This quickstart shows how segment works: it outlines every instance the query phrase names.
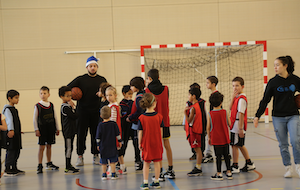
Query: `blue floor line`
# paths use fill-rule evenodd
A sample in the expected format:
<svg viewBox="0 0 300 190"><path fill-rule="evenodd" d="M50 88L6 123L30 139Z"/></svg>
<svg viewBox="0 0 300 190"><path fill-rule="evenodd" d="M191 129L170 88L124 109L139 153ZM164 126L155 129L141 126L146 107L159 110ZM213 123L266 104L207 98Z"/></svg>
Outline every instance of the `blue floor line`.
<svg viewBox="0 0 300 190"><path fill-rule="evenodd" d="M170 179L168 179L171 184L175 190L179 190L179 189L175 183L174 180Z"/></svg>

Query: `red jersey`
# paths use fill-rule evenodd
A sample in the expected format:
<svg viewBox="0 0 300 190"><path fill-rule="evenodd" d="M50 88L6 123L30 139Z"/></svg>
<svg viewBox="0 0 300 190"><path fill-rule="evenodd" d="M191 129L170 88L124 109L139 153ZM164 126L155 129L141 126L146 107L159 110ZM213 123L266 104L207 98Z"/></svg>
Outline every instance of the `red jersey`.
<svg viewBox="0 0 300 190"><path fill-rule="evenodd" d="M164 86L164 89L162 93L158 95L153 94L149 89L150 88L146 88L145 91L147 93L151 93L155 96L157 104L155 110L156 112L161 114L163 117L164 126L166 127L170 127L169 110L169 104L168 91L168 87L166 86Z"/></svg>
<svg viewBox="0 0 300 190"><path fill-rule="evenodd" d="M146 113L142 114L139 118L143 133L142 139L141 141L142 153L142 157L144 161L158 161L162 160L163 149L162 142L161 129L163 118L164 117L160 114L155 112L153 113Z"/></svg>
<svg viewBox="0 0 300 190"><path fill-rule="evenodd" d="M187 114L189 117L190 111L190 109L193 107L195 110L195 112L193 124L191 128L192 128L191 132L198 134L202 134L203 129L202 122L202 113L200 108L199 103L194 103L196 104L191 105L189 110L187 110ZM190 128L189 124L186 119L185 122L185 128L187 139L189 138L190 134L190 129L188 128Z"/></svg>
<svg viewBox="0 0 300 190"><path fill-rule="evenodd" d="M121 121L120 113L119 106L115 105L111 105L110 108L112 108L112 107L116 108L117 114L117 118L116 122L118 126L121 138L122 138L122 134ZM117 143L117 147L119 147L119 143L117 139L116 138Z"/></svg>
<svg viewBox="0 0 300 190"><path fill-rule="evenodd" d="M211 127L211 141L212 145L225 145L230 143L228 126L227 121L227 117L226 110L222 109L220 110L213 110L208 113L210 113Z"/></svg>
<svg viewBox="0 0 300 190"><path fill-rule="evenodd" d="M230 129L232 129L236 120L236 118L238 111L238 103L241 97L242 98L246 101L247 104L247 100L246 96L242 95L239 96L234 98L233 104L231 110L231 114L230 118L231 122ZM244 116L244 129L246 132L247 128L247 108L246 108Z"/></svg>
<svg viewBox="0 0 300 190"><path fill-rule="evenodd" d="M137 112L137 102L136 101L138 97L142 97L144 95L142 94L138 94L135 98L135 99L132 105L131 114L129 115L135 114L133 113ZM132 120L132 122L136 121L138 120Z"/></svg>

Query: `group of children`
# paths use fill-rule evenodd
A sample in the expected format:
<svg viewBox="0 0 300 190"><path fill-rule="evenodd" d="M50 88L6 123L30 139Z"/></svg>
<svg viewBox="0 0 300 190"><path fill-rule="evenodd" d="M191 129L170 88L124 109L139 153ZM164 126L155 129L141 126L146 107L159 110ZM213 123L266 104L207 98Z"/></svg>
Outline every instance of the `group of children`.
<svg viewBox="0 0 300 190"><path fill-rule="evenodd" d="M173 168L172 152L169 140L170 136L169 105L169 94L168 87L162 85L159 79L159 73L157 69L150 69L146 81L141 77L135 77L130 81L130 85L125 85L122 89L123 99L118 105L116 89L104 81L100 86L98 95L101 99L100 118L96 134L97 148L100 153L103 172L101 179L105 180L110 175L112 180L117 178L116 170L121 174L126 174L127 170L125 166L124 159L128 141L132 139L135 155L135 170L143 170L144 180L140 189L148 189L148 181L150 162L154 162L155 175L151 187L160 188L160 182L164 181L166 177L174 179L175 175ZM241 170L248 171L256 169L250 158L245 145L245 132L247 128L247 98L243 92L244 82L240 76L233 79L233 95L230 103L231 115L229 120L226 111L222 107L223 95L215 89L219 79L213 76L207 78L207 88L213 90L209 100L211 110L207 113L205 109L205 101L200 98L201 94L200 86L196 83L190 86L188 103L184 111L185 119L185 128L187 139L197 159L195 168L186 175L191 176L197 176L202 175L202 165L205 148L205 138L207 133L208 146L206 158L212 159L210 144L214 147L216 157L217 173L210 178L214 180L223 180L221 169L221 160L223 155L227 170L224 172L228 179L232 179L232 173L239 173L238 158L240 149L247 163ZM39 91L41 101L35 105L33 122L36 135L39 139L38 165L37 173L43 173L42 159L45 147L47 159L46 170L56 170L60 169L51 162L51 147L55 142L55 135L59 135L58 121L52 103L48 101L50 94L50 89L44 86ZM7 149L4 175L13 176L26 173L17 168L17 161L22 147L21 134L21 126L17 109L13 106L19 102L19 92L11 90L6 94L9 104L5 106L0 117L0 130L7 131L0 139L2 145ZM65 174L79 174L79 169L74 168L71 163L71 159L74 138L76 133L76 119L79 117L71 100L72 96L71 88L63 85L59 90L59 96L62 100L61 111L61 122L65 145L65 155L66 161ZM168 169L164 174L162 164L163 144L165 148L168 162ZM232 147L233 165L230 165L229 143ZM137 93L134 101L132 101L132 95L135 91ZM228 126L230 129L231 140L229 140ZM142 151L142 159L139 152Z"/></svg>
<svg viewBox="0 0 300 190"><path fill-rule="evenodd" d="M225 159L226 169L223 173L226 175L227 179L233 179L232 173L239 173L240 171L238 164L239 150L241 151L246 161L245 165L241 170L245 172L250 171L255 169L255 165L251 160L245 144L245 134L247 127L247 100L246 96L243 92L244 84L244 80L240 77L236 77L232 80L233 92L230 104L230 112L231 110L230 118L228 118L226 110L222 108L223 98L224 96L216 90L216 86L219 80L214 76L207 77L207 82L206 87L212 91L212 93L209 98L210 110L206 116L205 106L204 105L205 101L200 98L201 94L200 86L195 83L190 86L189 95L189 100L184 111L185 119L185 128L187 139L191 147L196 154L196 165L192 171L187 174L189 176L197 176L202 175L201 163L203 163L205 159L203 159L205 143L205 137L207 133L208 144L213 146L216 157L217 173L210 178L213 180L223 180L221 169L222 156ZM230 164L229 143L232 147L233 161L232 167ZM207 155L208 159L213 156ZM230 127L230 140L229 137L229 129Z"/></svg>

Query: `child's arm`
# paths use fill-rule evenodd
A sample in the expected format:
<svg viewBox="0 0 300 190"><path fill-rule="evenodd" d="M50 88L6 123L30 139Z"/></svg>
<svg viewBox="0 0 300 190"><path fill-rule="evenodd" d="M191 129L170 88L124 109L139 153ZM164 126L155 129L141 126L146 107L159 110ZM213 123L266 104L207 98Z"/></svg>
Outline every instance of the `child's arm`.
<svg viewBox="0 0 300 190"><path fill-rule="evenodd" d="M208 142L211 146L211 139L210 134L211 128L210 119L210 115L208 112L207 117L207 130Z"/></svg>
<svg viewBox="0 0 300 190"><path fill-rule="evenodd" d="M72 107L64 106L63 109L63 114L64 112L67 116L68 117L74 120L76 120L78 117L78 113L77 115L76 110L71 108Z"/></svg>
<svg viewBox="0 0 300 190"><path fill-rule="evenodd" d="M240 112L238 112L239 116L238 124L239 130L239 136L240 138L244 138L244 133L243 129L244 121L244 114Z"/></svg>
<svg viewBox="0 0 300 190"><path fill-rule="evenodd" d="M38 109L36 105L34 107L33 122L34 129L37 137L41 136L40 132L38 128L38 121L37 123L38 119Z"/></svg>
<svg viewBox="0 0 300 190"><path fill-rule="evenodd" d="M139 148L142 152L142 148L141 143L143 134L143 130L139 130L138 133L138 138Z"/></svg>
<svg viewBox="0 0 300 190"><path fill-rule="evenodd" d="M0 130L2 131L6 131L7 129L7 125L5 119L2 119L1 122L2 124L0 126Z"/></svg>
<svg viewBox="0 0 300 190"><path fill-rule="evenodd" d="M226 111L226 117L228 126L230 127L231 126L231 122L230 117L227 113Z"/></svg>
<svg viewBox="0 0 300 190"><path fill-rule="evenodd" d="M3 114L5 115L6 119L5 119L7 126L7 131L8 131L7 135L10 139L11 138L14 136L14 128L13 117L11 111L9 109L5 109L5 112Z"/></svg>
<svg viewBox="0 0 300 190"><path fill-rule="evenodd" d="M195 110L192 106L191 110L189 107L186 107L184 111L185 116L188 123L191 123L192 122L194 118ZM188 116L187 111L190 110L190 114Z"/></svg>
<svg viewBox="0 0 300 190"><path fill-rule="evenodd" d="M60 135L59 134L59 122L56 116L55 109L54 110L54 106L53 104L54 116L56 127L56 136Z"/></svg>

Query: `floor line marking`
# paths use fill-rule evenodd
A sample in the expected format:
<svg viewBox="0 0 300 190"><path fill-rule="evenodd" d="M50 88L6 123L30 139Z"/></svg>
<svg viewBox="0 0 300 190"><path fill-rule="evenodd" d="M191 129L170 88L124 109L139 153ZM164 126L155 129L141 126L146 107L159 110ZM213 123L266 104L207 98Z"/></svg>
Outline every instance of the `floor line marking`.
<svg viewBox="0 0 300 190"><path fill-rule="evenodd" d="M272 140L278 142L278 140L267 136L259 133L257 132L252 132L256 134L264 137ZM292 147L290 144L289 147Z"/></svg>
<svg viewBox="0 0 300 190"><path fill-rule="evenodd" d="M180 190L175 183L174 180L168 178L169 181L175 190Z"/></svg>
<svg viewBox="0 0 300 190"><path fill-rule="evenodd" d="M263 175L259 172L255 170L253 171L258 174L258 178L254 180L247 182L239 184L232 185L228 186L218 187L209 188L199 189L194 189L197 190L206 190L215 189L219 189L233 187L244 185L252 183L257 181L261 179L262 179Z"/></svg>
<svg viewBox="0 0 300 190"><path fill-rule="evenodd" d="M76 184L81 187L86 189L95 190L103 190L105 189L100 189L88 187L81 185L79 181L80 181L78 177L76 180Z"/></svg>

